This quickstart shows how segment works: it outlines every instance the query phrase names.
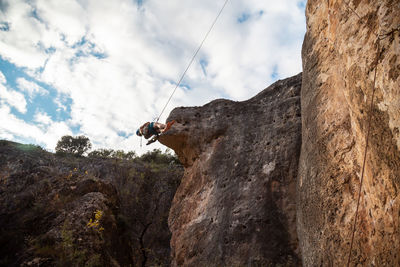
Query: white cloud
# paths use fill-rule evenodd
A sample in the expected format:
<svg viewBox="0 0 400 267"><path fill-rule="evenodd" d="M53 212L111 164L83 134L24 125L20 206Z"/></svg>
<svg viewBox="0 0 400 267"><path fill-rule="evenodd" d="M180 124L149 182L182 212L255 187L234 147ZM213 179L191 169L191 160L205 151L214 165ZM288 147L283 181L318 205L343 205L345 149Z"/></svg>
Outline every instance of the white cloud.
<svg viewBox="0 0 400 267"><path fill-rule="evenodd" d="M34 121L40 124L47 125L51 124L52 122L51 117L47 114L44 112L38 112L36 113L35 113L34 117Z"/></svg>
<svg viewBox="0 0 400 267"><path fill-rule="evenodd" d="M22 120L17 118L15 115L11 114L10 108L4 105L0 105L0 119L2 122L0 125L0 135L1 137L5 136L10 135L16 136L24 138L32 138L36 141L39 141L42 133L38 127L26 123Z"/></svg>
<svg viewBox="0 0 400 267"><path fill-rule="evenodd" d="M0 71L0 83L5 85L7 82L7 81L3 73Z"/></svg>
<svg viewBox="0 0 400 267"><path fill-rule="evenodd" d="M65 40L67 44L72 45L78 42L85 34L87 26L86 23L86 19L87 15L85 11L79 1L69 0L37 0L36 3L37 12L41 19L42 18L49 28L63 35Z"/></svg>
<svg viewBox="0 0 400 267"><path fill-rule="evenodd" d="M0 50L3 57L4 58L17 65L29 68L37 68L43 65L47 57L45 53L40 46L41 38L46 29L46 27L31 15L32 11L32 7L31 5L20 0L15 0L8 2L8 7L2 17L2 20L8 22L10 26L8 31L0 31Z"/></svg>
<svg viewBox="0 0 400 267"><path fill-rule="evenodd" d="M70 129L69 125L65 122L52 122L43 132L43 136L40 140L45 144L47 149L51 150L55 150L54 149L58 141L62 136L67 135L72 135L72 131Z"/></svg>
<svg viewBox="0 0 400 267"><path fill-rule="evenodd" d="M54 99L54 103L56 104L58 108L57 107L57 111L67 111L67 107L63 102L65 95L60 94L57 98Z"/></svg>
<svg viewBox="0 0 400 267"><path fill-rule="evenodd" d="M33 82L29 81L24 78L18 78L17 81L17 85L19 89L28 93L30 97L31 98L37 94L42 95L48 94L48 91L37 84Z"/></svg>
<svg viewBox="0 0 400 267"><path fill-rule="evenodd" d="M60 94L54 101L63 112L68 110L60 97L71 98L71 120L60 126L37 115L37 122L53 130L54 134L67 129L66 125L80 126L80 134L85 134L98 146L140 150L137 136L123 137L121 133L132 134L142 123L156 118L173 90L177 81L209 27L224 2L211 0L163 1L145 0L140 8L131 0L105 1L91 0L79 1L71 0L55 1L41 0L25 2L21 0L13 0L3 19L11 23L10 32L0 31L0 55L21 67L25 67L35 79L53 86ZM184 80L182 84L190 86L189 90L182 87L178 89L160 120L165 120L174 106L202 105L213 99L222 97L237 100L243 100L251 97L274 81L273 73L282 79L301 72L301 46L305 29L305 16L297 5L297 0L266 1L250 0L246 1L229 1L225 9ZM32 94L44 92L33 84L26 85L27 81L18 80L18 84ZM206 66L200 66L200 60L207 62ZM244 21L239 23L241 17Z"/></svg>
<svg viewBox="0 0 400 267"><path fill-rule="evenodd" d="M5 104L15 107L18 111L22 113L26 113L27 110L26 105L26 101L24 95L18 92L11 89L6 88L5 86L0 84L0 103L4 105Z"/></svg>
<svg viewBox="0 0 400 267"><path fill-rule="evenodd" d="M3 121L0 125L0 138L10 139L12 140L19 139L25 140L28 142L34 142L38 144L43 145L46 149L50 150L54 150L57 142L63 135L73 135L67 123L65 122L59 122L49 121L42 117L41 120L46 120L47 125L36 125L32 123L28 123L11 113L11 111L9 107L5 105L0 105L0 121ZM38 119L40 115L34 117Z"/></svg>

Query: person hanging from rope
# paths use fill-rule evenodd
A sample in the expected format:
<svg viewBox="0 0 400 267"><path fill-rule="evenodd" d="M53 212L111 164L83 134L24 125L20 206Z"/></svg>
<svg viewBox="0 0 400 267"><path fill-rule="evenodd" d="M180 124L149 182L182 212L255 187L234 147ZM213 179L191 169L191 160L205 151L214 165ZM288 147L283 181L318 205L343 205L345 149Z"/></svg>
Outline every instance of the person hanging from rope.
<svg viewBox="0 0 400 267"><path fill-rule="evenodd" d="M160 134L164 133L165 132L170 129L170 128L175 121L171 121L166 124L161 123L157 122L147 122L144 124L138 129L137 128L136 134L139 136L143 136L147 139L152 138L147 142L146 146L158 140ZM150 137L154 136L153 137L153 138Z"/></svg>
<svg viewBox="0 0 400 267"><path fill-rule="evenodd" d="M159 135L169 130L169 129L175 121L171 121L166 124L158 123L158 121L169 103L175 92L180 85L182 81L193 62L213 28L229 0L225 0L225 2L212 24L199 46L195 52L191 60L183 73L180 78L168 100L157 119L155 122L147 122L140 127L135 133L139 136L143 136L147 139L153 136L152 140L151 138L146 145L148 145L158 140Z"/></svg>

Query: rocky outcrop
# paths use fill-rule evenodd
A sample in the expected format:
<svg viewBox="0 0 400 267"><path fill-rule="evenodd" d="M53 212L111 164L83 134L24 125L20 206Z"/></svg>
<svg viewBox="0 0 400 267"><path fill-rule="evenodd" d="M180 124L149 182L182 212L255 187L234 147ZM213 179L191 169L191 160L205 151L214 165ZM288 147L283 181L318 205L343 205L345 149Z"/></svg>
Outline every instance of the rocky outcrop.
<svg viewBox="0 0 400 267"><path fill-rule="evenodd" d="M307 29L302 52L304 73L275 83L254 97L244 102L216 100L202 107L175 108L168 119L177 121L168 132L160 136L158 141L175 150L185 168L183 178L170 207L170 202L180 180L181 168L167 161L160 165L156 155L150 155L147 162L58 157L34 147L0 141L0 266L90 266L169 265L169 240L171 245L172 266L345 266L349 255L368 128L371 117L371 129L360 205L350 266L400 266L400 36L400 2L393 0L330 0L324 1L308 0L306 9ZM373 88L376 88L374 102L370 111ZM166 220L169 211L168 223L172 234L171 241Z"/></svg>
<svg viewBox="0 0 400 267"><path fill-rule="evenodd" d="M333 0L325 1L309 0L306 7L307 29L302 51L303 63L303 82L301 95L302 113L302 147L299 168L298 191L298 231L304 266L344 266L347 262L356 207L368 124L368 116L372 117L372 124L363 187L351 261L351 267L360 264L364 266L400 266L400 260L400 112L400 68L399 31L394 30L400 26L400 2L391 0L374 1L360 0ZM375 102L371 113L369 109L373 87L374 73L377 69ZM378 50L377 33L381 38Z"/></svg>
<svg viewBox="0 0 400 267"><path fill-rule="evenodd" d="M165 266L170 264L170 251L169 247L170 237L167 222L171 201L182 175L182 167L174 163L173 159L155 152L132 160L104 159L97 158L93 159L69 156L60 157L31 145L23 145L6 141L0 141L0 266Z"/></svg>
<svg viewBox="0 0 400 267"><path fill-rule="evenodd" d="M216 100L202 107L180 108L174 109L167 120L177 120L168 132L160 137L160 142L175 150L185 168L184 177L174 198L169 217L169 224L172 234L171 245L174 266L267 266L278 264L299 265L299 256L295 220L295 194L298 160L301 145L300 98L301 74L291 78L277 82L249 100L242 102L236 102L225 100Z"/></svg>

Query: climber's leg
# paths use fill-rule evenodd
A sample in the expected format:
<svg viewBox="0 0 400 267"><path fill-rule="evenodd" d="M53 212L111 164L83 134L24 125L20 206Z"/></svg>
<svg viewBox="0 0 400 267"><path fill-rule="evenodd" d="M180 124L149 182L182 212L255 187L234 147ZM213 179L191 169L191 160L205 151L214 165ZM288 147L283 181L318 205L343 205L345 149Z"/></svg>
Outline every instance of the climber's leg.
<svg viewBox="0 0 400 267"><path fill-rule="evenodd" d="M152 138L145 144L148 145L149 145L157 141L159 136L158 135L154 135L153 138Z"/></svg>

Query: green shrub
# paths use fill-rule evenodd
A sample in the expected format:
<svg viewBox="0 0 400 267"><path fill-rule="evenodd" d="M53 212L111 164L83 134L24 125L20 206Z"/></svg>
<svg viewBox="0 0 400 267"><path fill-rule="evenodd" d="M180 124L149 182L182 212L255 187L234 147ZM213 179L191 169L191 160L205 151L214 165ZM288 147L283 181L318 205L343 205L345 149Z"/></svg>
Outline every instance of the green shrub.
<svg viewBox="0 0 400 267"><path fill-rule="evenodd" d="M91 143L88 137L84 136L83 135L74 137L67 135L61 138L58 142L56 146L55 150L57 154L71 154L77 156L81 156L86 152L92 147Z"/></svg>
<svg viewBox="0 0 400 267"><path fill-rule="evenodd" d="M159 149L155 149L152 151L150 151L144 154L140 157L138 159L143 162L151 163L164 164L180 164L178 159L176 155L173 155L168 152L164 153Z"/></svg>
<svg viewBox="0 0 400 267"><path fill-rule="evenodd" d="M104 149L98 149L93 151L88 154L88 157L93 158L114 158L118 159L131 160L137 157L136 153L134 151L130 151L126 152L122 150Z"/></svg>

